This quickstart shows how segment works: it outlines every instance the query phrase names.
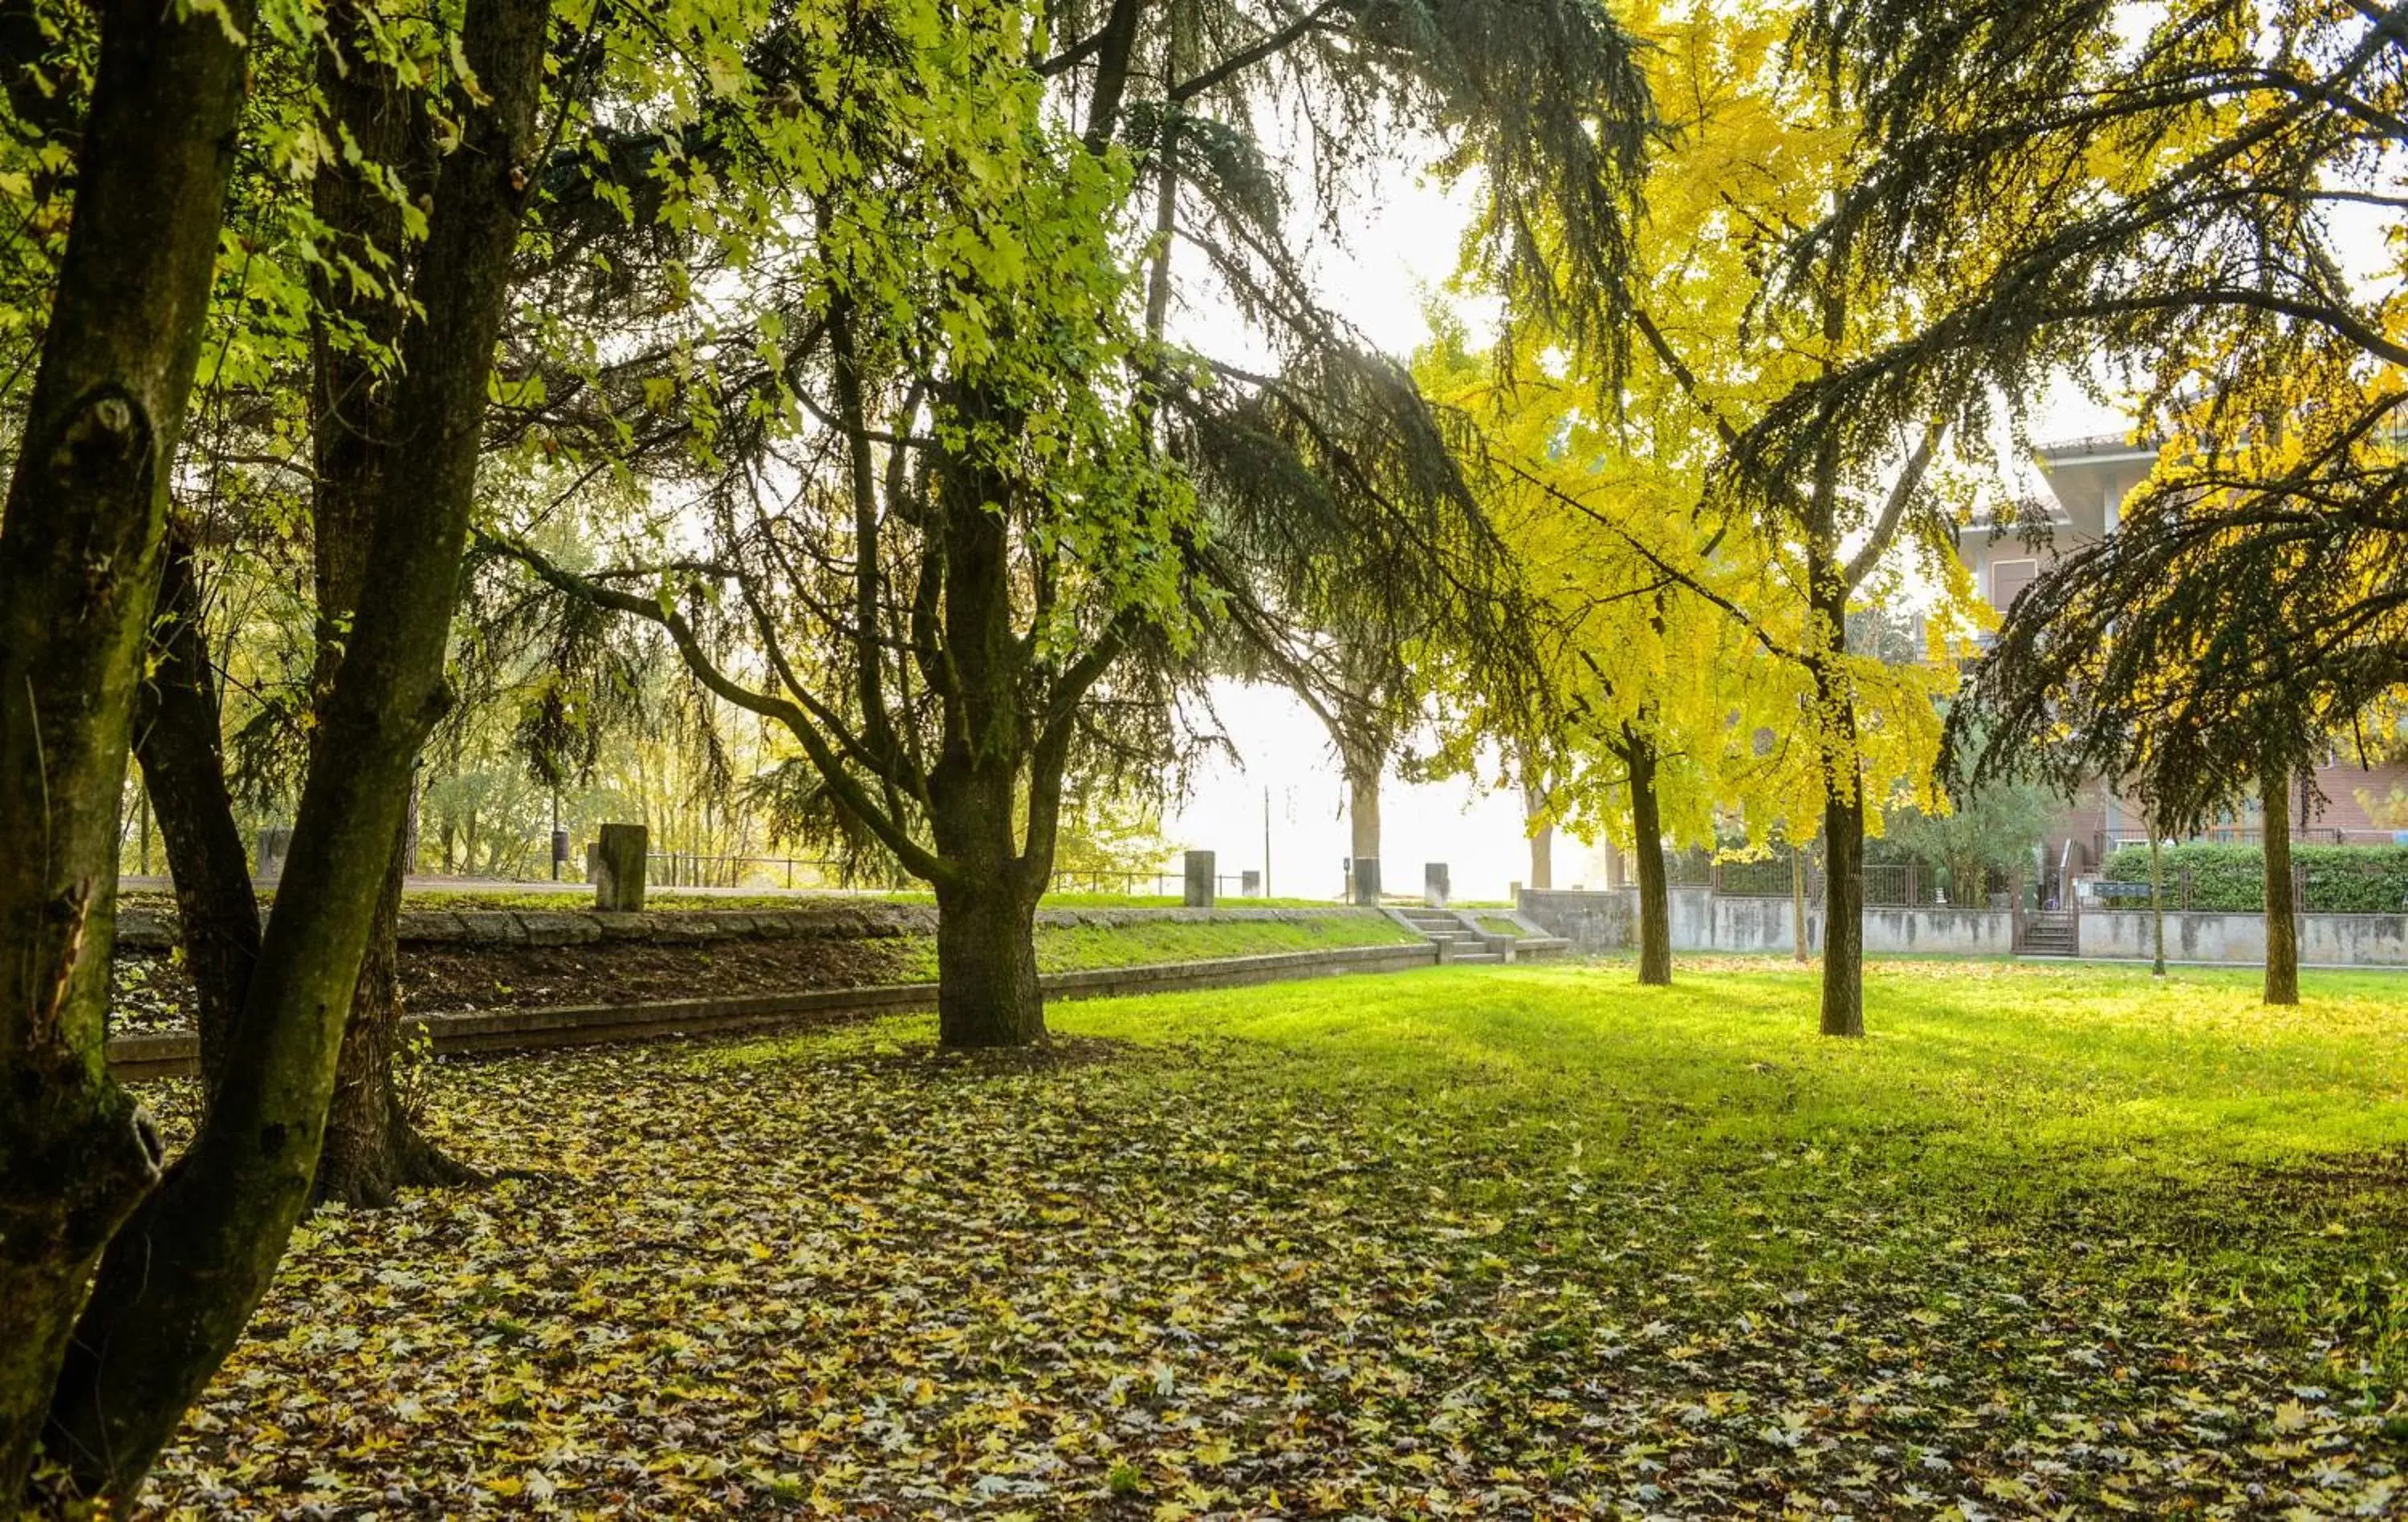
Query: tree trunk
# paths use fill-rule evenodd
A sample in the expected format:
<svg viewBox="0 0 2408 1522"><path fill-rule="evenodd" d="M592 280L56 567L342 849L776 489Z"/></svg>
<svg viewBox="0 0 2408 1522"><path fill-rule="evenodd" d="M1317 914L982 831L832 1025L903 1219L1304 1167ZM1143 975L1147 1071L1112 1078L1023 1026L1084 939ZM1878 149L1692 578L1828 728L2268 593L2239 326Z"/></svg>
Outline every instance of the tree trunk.
<svg viewBox="0 0 2408 1522"><path fill-rule="evenodd" d="M184 11L109 0L101 8L98 74L81 137L72 220L0 525L0 820L10 836L0 860L0 1513L16 1508L94 1259L158 1178L160 1145L144 1112L107 1076L104 1055L120 821L138 667L158 580L169 483L198 353L243 95L247 0Z"/></svg>
<svg viewBox="0 0 2408 1522"><path fill-rule="evenodd" d="M2299 999L2297 924L2291 854L2290 776L2286 766L2271 758L2261 770L2260 790L2262 808L2266 957L2264 971L2264 1001L2271 1005L2297 1005Z"/></svg>
<svg viewBox="0 0 2408 1522"><path fill-rule="evenodd" d="M1809 937L1807 916L1806 848L1793 843L1791 847L1792 865L1793 960L1802 965L1810 959Z"/></svg>
<svg viewBox="0 0 2408 1522"><path fill-rule="evenodd" d="M1378 858L1381 854L1381 823L1380 801L1382 763L1365 758L1352 758L1346 763L1345 773L1349 790L1349 818L1353 859Z"/></svg>
<svg viewBox="0 0 2408 1522"><path fill-rule="evenodd" d="M225 775L222 746L222 711L202 628L196 573L190 546L171 533L152 642L153 670L141 694L134 741L148 795L159 822L174 883L187 968L194 984L203 1090L211 1093L223 1070L233 1024L246 998L260 947L260 910Z"/></svg>
<svg viewBox="0 0 2408 1522"><path fill-rule="evenodd" d="M285 872L214 1100L188 1149L104 1256L51 1405L48 1446L82 1492L129 1503L156 1456L233 1344L269 1282L316 1174L342 1027L411 785L412 758L446 700L442 664L468 527L490 373L533 156L550 7L541 0L467 0L460 47L482 93L452 102L463 142L445 162L431 210L419 289L424 309L403 337L395 441L374 542L379 595L364 602L320 724ZM215 34L220 18L202 14L193 23Z"/></svg>
<svg viewBox="0 0 2408 1522"><path fill-rule="evenodd" d="M1828 554L1817 556L1810 573L1812 611L1825 653L1813 662L1825 790L1824 840L1826 884L1820 1031L1831 1037L1861 1037L1864 1033L1862 998L1865 808L1853 695L1841 657L1846 651L1846 589L1838 567Z"/></svg>
<svg viewBox="0 0 2408 1522"><path fill-rule="evenodd" d="M2151 906L2154 955L2152 971L2153 977L2163 978L2166 974L2160 854L2160 845L2153 820L2150 826L2150 874Z"/></svg>
<svg viewBox="0 0 2408 1522"><path fill-rule="evenodd" d="M1835 783L1827 796L1824 825L1827 886L1824 920L1824 975L1820 1029L1826 1036L1855 1037L1863 1036L1862 981L1864 883L1862 869L1865 816L1860 795L1842 797L1842 788Z"/></svg>
<svg viewBox="0 0 2408 1522"><path fill-rule="evenodd" d="M397 922L413 831L407 818L386 874L346 1024L314 1193L317 1201L339 1201L354 1209L382 1209L394 1203L400 1189L483 1183L484 1175L445 1154L421 1134L399 1098L394 1076L404 1006L397 972Z"/></svg>
<svg viewBox="0 0 2408 1522"><path fill-rule="evenodd" d="M1541 824L1529 832L1530 887L1535 891L1546 891L1552 889L1552 849L1555 830L1552 824ZM1525 787L1526 816L1536 818L1543 809L1543 793L1535 787Z"/></svg>
<svg viewBox="0 0 2408 1522"><path fill-rule="evenodd" d="M950 888L940 884L937 890L939 1042L948 1049L1018 1047L1043 1042L1047 1033L1034 944L1035 895L993 880Z"/></svg>
<svg viewBox="0 0 2408 1522"><path fill-rule="evenodd" d="M395 843L353 995L315 1189L316 1198L364 1209L388 1206L401 1186L460 1184L480 1177L426 1142L393 1098L402 1005L397 977L397 918L411 832L407 825ZM342 651L369 583L377 516L397 433L394 385L377 374L370 357L336 342L322 316L314 337L313 448L316 471L312 502L317 606L314 692L322 699L339 670ZM377 35L385 23L357 0L337 0L328 7L331 46L319 56L318 79L334 128L360 146L363 163L332 162L313 181L313 210L357 258L379 250L397 258L407 251L401 208L372 175L389 168L415 192L431 182L437 161L422 109L379 60ZM369 342L390 344L398 336L403 309L392 297L370 295L322 271L315 293L322 313L336 314Z"/></svg>
<svg viewBox="0 0 2408 1522"><path fill-rule="evenodd" d="M1657 758L1653 740L1626 725L1623 752L1627 764L1632 811L1633 843L1639 887L1639 982L1643 985L1668 985L1673 981L1669 916L1669 884L1656 790Z"/></svg>

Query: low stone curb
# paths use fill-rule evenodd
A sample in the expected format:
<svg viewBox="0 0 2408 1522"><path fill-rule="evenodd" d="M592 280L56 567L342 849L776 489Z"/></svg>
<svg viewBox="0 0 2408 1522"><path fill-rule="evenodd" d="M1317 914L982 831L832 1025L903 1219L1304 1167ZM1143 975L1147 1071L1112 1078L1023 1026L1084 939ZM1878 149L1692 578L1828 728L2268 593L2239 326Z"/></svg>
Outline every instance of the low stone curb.
<svg viewBox="0 0 2408 1522"><path fill-rule="evenodd" d="M936 933L935 905L823 903L791 910L748 911L685 910L627 913L593 911L407 911L398 917L397 939L401 943L485 946L551 946L624 941L683 944L738 939L869 940ZM1065 926L1116 927L1146 923L1299 922L1373 915L1375 911L1347 907L1318 909L1228 907L1211 908L1039 909L1038 924ZM122 947L163 951L177 944L180 929L175 913L129 909L119 915L114 940Z"/></svg>
<svg viewBox="0 0 2408 1522"><path fill-rule="evenodd" d="M405 1027L426 1031L437 1053L486 1053L576 1046L776 1027L792 1024L933 1009L936 984L904 984L637 1004L475 1011L408 1017ZM1039 981L1049 998L1081 998L1237 986L1345 973L1398 971L1436 965L1435 949L1426 942L1337 948L1044 974ZM190 1075L196 1069L197 1037L189 1031L114 1037L107 1045L110 1070L123 1080Z"/></svg>

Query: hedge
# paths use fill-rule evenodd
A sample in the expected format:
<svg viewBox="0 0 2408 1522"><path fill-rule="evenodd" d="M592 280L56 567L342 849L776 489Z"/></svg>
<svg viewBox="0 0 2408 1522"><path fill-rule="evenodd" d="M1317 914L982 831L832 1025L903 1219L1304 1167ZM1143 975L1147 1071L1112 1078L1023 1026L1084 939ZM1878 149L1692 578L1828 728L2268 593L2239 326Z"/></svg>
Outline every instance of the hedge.
<svg viewBox="0 0 2408 1522"><path fill-rule="evenodd" d="M2306 880L2302 912L2397 914L2408 912L2408 846L2358 847L2293 843L2292 861ZM2161 848L2162 887L2168 907L2182 907L2184 873L2189 876L2188 908L2213 912L2263 912L2263 848L2253 844L2194 843ZM2149 851L2142 845L2121 847L2107 856L2100 873L2106 881L2146 883L2149 879Z"/></svg>

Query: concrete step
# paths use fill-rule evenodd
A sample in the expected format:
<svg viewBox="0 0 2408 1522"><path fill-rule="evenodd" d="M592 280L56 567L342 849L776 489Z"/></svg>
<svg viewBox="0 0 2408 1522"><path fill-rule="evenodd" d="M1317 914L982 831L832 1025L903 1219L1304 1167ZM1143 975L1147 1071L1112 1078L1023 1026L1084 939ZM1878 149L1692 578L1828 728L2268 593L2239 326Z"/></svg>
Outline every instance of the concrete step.
<svg viewBox="0 0 2408 1522"><path fill-rule="evenodd" d="M1501 965L1504 959L1498 954L1489 952L1468 952L1455 955L1447 959L1447 965L1478 965L1482 964Z"/></svg>

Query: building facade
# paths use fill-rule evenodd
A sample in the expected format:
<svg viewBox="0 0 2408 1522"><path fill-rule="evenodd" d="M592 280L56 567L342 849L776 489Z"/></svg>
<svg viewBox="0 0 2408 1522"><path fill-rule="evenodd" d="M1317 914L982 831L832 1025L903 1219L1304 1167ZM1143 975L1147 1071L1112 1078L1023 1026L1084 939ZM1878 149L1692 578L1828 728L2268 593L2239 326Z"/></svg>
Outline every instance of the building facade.
<svg viewBox="0 0 2408 1522"><path fill-rule="evenodd" d="M1970 526L1960 535L1959 554L1973 575L1976 592L2001 615L2055 558L2116 529L2123 503L2152 471L2157 453L2119 434L2070 440L2036 450L2036 463L2044 484L2045 531L1995 538L1986 523ZM2292 809L2294 839L2311 843L2390 844L2408 838L2408 764L2384 763L2369 768L2337 754L2301 783ZM2081 877L2118 845L2145 843L2149 835L2143 811L2102 782L2086 786L2052 824L2045 847L2044 877ZM2202 839L2254 842L2259 838L2259 811L2254 801L2229 822L2200 832Z"/></svg>

